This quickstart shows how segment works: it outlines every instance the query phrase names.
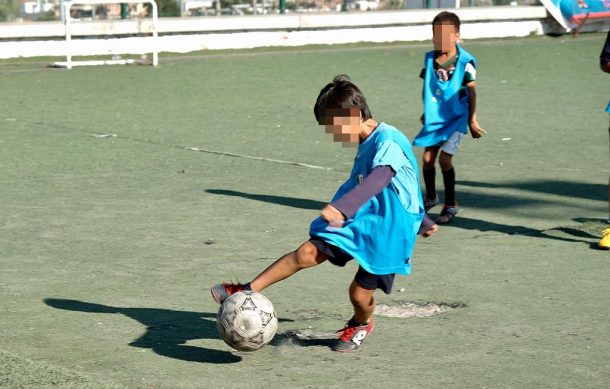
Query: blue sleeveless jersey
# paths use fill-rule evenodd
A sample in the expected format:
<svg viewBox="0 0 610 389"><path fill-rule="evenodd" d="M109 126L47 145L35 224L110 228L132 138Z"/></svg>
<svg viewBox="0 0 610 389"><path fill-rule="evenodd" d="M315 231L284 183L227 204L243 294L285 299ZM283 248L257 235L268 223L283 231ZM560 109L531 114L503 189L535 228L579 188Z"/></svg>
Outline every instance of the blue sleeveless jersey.
<svg viewBox="0 0 610 389"><path fill-rule="evenodd" d="M606 108L606 112L610 113L610 100Z"/></svg>
<svg viewBox="0 0 610 389"><path fill-rule="evenodd" d="M340 198L359 184L375 167L389 165L396 173L390 183L377 195L371 198L359 208L353 218L346 220L341 228L329 226L320 216L310 224L310 236L319 238L339 248L353 257L368 272L374 274L410 274L410 259L415 243L417 233L424 215L423 203L419 182L418 167L408 138L397 129L384 123L380 123L377 127L359 147L349 179L339 188L332 201Z"/></svg>
<svg viewBox="0 0 610 389"><path fill-rule="evenodd" d="M455 131L468 133L469 109L468 93L461 97L459 92L462 87L466 65L471 61L476 69L476 59L465 50L458 45L458 57L452 77L447 81L438 80L434 68L434 51L428 52L425 57L425 74L423 92L424 118L424 126L413 140L413 145L420 147L435 146L447 141Z"/></svg>

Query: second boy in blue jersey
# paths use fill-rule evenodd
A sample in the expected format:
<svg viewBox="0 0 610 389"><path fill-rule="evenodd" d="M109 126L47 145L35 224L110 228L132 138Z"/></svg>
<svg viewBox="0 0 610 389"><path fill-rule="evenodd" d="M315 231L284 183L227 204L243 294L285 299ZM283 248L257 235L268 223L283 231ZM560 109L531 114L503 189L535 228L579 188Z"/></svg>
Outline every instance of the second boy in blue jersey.
<svg viewBox="0 0 610 389"><path fill-rule="evenodd" d="M467 133L469 127L472 138L478 138L487 132L478 123L476 115L476 97L475 84L477 63L475 58L458 44L460 36L460 19L452 12L440 12L432 22L434 50L426 53L424 67L420 75L424 79L423 94L424 113L422 117L423 127L414 139L413 144L419 147L425 147L423 158L423 174L426 190L425 207L426 211L438 204L439 200L435 186L435 162L440 150L439 164L441 168L445 190L444 207L436 221L440 224L449 222L459 212L455 194L455 172L452 162L453 157L457 151L463 136Z"/></svg>

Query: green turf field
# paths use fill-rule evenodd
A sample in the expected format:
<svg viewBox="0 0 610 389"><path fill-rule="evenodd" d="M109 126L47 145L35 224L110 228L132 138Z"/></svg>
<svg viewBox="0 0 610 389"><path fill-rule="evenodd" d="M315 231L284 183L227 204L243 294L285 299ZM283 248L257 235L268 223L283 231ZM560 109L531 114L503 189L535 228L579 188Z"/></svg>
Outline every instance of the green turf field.
<svg viewBox="0 0 610 389"><path fill-rule="evenodd" d="M478 117L489 136L476 141L466 137L455 161L461 212L453 224L417 244L412 276L397 278L393 295L378 294L378 302L391 306L432 303L453 305L457 309L434 316L417 318L377 317L377 328L359 353L344 355L330 352L326 338L352 315L346 290L357 268L352 264L343 269L326 264L300 273L264 292L274 303L281 321L275 343L253 353L235 353L216 335L216 305L209 296L209 286L223 280L248 280L274 260L306 239L309 223L349 173L355 150L328 142L311 111L319 89L338 73L348 73L366 95L375 118L393 124L413 138L419 128L421 81L418 76L428 44L361 45L224 52L161 58L159 68L137 66L76 68L70 71L46 68L43 60L0 61L0 388L133 388L355 388L606 388L610 379L610 255L594 248L607 215L606 184L608 177L608 115L604 112L609 96L610 77L599 70L599 57L605 34L465 42L465 47L478 58ZM314 334L314 339L294 340L289 333Z"/></svg>

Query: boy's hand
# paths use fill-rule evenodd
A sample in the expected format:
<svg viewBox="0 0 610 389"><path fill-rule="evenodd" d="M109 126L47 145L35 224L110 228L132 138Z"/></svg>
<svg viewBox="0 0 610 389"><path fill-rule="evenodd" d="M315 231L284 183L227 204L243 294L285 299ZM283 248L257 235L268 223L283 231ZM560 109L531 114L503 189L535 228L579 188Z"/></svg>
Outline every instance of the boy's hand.
<svg viewBox="0 0 610 389"><path fill-rule="evenodd" d="M480 126L476 120L470 122L470 132L472 137L476 139L481 137L485 134L487 134L487 132L482 128Z"/></svg>
<svg viewBox="0 0 610 389"><path fill-rule="evenodd" d="M345 219L344 215L338 210L328 203L320 212L322 219L329 223L332 227L341 227Z"/></svg>

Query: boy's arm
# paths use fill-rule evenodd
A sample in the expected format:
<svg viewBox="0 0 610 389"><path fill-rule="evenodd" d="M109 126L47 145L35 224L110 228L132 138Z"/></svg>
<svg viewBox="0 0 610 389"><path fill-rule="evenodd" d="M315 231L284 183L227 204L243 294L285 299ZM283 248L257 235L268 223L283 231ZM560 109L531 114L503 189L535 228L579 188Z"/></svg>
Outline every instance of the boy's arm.
<svg viewBox="0 0 610 389"><path fill-rule="evenodd" d="M332 203L325 206L321 212L321 217L328 222L342 222L347 219L352 217L363 204L369 199L382 191L390 182L395 173L389 165L383 165L376 168L357 186Z"/></svg>
<svg viewBox="0 0 610 389"><path fill-rule="evenodd" d="M472 81L465 85L468 89L469 107L469 120L470 132L473 138L479 138L487 133L479 124L476 117L476 88L475 90L476 82Z"/></svg>
<svg viewBox="0 0 610 389"><path fill-rule="evenodd" d="M369 199L379 193L388 185L395 174L394 170L389 165L385 165L376 167L363 181L363 182L334 202L325 206L321 212L321 217L335 227L340 227L343 221L354 216L358 209ZM438 225L431 219L426 214L417 234L427 237L438 230Z"/></svg>

